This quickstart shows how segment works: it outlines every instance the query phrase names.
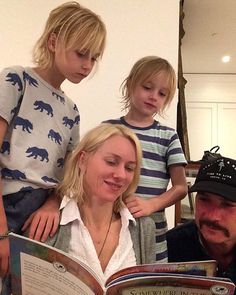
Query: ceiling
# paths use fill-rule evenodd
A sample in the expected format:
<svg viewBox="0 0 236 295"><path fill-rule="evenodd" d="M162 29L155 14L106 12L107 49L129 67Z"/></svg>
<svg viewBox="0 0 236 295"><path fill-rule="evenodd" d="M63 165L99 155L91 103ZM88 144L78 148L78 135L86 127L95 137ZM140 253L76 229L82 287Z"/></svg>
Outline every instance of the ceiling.
<svg viewBox="0 0 236 295"><path fill-rule="evenodd" d="M211 73L236 74L236 0L184 0L184 10L185 16L183 22L185 33L185 35L182 41L182 49L183 71L185 73ZM230 55L231 59L229 63L222 63L221 58L225 55Z"/></svg>

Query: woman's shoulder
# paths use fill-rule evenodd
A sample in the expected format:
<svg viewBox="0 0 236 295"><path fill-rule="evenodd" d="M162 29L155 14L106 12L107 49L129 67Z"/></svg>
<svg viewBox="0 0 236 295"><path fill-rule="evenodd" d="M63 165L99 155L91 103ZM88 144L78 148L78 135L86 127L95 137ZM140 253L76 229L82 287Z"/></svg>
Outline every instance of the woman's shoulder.
<svg viewBox="0 0 236 295"><path fill-rule="evenodd" d="M155 228L155 224L154 220L150 217L141 217L136 219L136 224L132 223L130 225L130 229L133 231L138 231L144 233L150 233L154 232Z"/></svg>

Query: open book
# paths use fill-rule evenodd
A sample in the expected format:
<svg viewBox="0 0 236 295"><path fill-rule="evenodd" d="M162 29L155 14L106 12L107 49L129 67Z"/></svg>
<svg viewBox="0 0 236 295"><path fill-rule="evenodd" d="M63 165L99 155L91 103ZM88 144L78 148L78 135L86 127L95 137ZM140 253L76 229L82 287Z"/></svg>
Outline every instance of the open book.
<svg viewBox="0 0 236 295"><path fill-rule="evenodd" d="M135 266L123 269L114 274L108 279L105 287L99 284L99 280L95 272L83 263L62 251L42 243L12 233L9 235L10 241L10 263L13 295L94 295L113 295L117 294L124 295L204 295L212 294L219 295L233 295L235 285L229 280L214 277L216 269L216 261L209 261L178 263L148 264Z"/></svg>

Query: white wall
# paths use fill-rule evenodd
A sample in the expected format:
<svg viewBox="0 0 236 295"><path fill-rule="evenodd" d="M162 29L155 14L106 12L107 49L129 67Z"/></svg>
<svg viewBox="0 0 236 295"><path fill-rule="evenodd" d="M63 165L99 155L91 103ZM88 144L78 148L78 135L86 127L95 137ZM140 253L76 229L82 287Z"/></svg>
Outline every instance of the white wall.
<svg viewBox="0 0 236 295"><path fill-rule="evenodd" d="M236 106L236 75L230 74L183 74L187 82L185 90L185 94L187 105L187 119L191 161L201 159L205 150L208 150L215 145L219 145L220 149L218 152L227 157L236 158L235 144L236 144L235 126Z"/></svg>
<svg viewBox="0 0 236 295"><path fill-rule="evenodd" d="M185 96L187 102L203 102L207 103L211 102L224 103L236 103L236 75L230 74L184 74L184 76L187 81L185 88Z"/></svg>
<svg viewBox="0 0 236 295"><path fill-rule="evenodd" d="M119 86L128 73L131 67L136 60L146 55L157 55L168 59L177 72L178 50L178 44L179 0L99 0L79 0L80 3L101 15L107 27L108 35L107 46L103 58L95 75L91 78L77 85L65 82L63 86L64 91L76 102L80 111L81 119L81 134L103 120L117 117L121 115ZM0 9L1 13L0 24L0 45L1 50L0 69L6 66L18 64L23 65L32 65L31 60L31 50L35 42L42 32L46 20L50 10L64 2L59 0L12 0L8 1L0 1ZM166 115L165 124L172 127L176 128L176 116L177 94L174 100ZM173 211L169 214L173 216Z"/></svg>

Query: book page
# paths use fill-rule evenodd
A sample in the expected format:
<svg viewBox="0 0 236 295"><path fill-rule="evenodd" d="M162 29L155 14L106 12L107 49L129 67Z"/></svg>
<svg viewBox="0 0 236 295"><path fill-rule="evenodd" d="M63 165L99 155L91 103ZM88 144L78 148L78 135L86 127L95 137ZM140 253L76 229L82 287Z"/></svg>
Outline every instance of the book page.
<svg viewBox="0 0 236 295"><path fill-rule="evenodd" d="M12 233L9 235L10 245L10 263L11 273L12 291L13 295L52 295L56 294L61 295L72 295L76 294L89 295L95 294L100 295L104 293L102 288L97 280L95 272L82 262L66 253L58 249L36 241Z"/></svg>
<svg viewBox="0 0 236 295"><path fill-rule="evenodd" d="M22 294L39 295L48 295L46 294L55 295L94 295L90 288L77 278L68 272L64 266L60 263L50 263L36 257L23 253L21 253L21 272Z"/></svg>
<svg viewBox="0 0 236 295"><path fill-rule="evenodd" d="M206 261L179 262L173 263L146 264L133 266L118 271L109 277L106 283L107 287L108 286L113 283L116 279L120 280L123 276L126 280L126 275L137 274L137 277L141 275L141 276L145 273L167 273L186 274L206 276L214 276L216 273L216 261L212 260L208 260Z"/></svg>

